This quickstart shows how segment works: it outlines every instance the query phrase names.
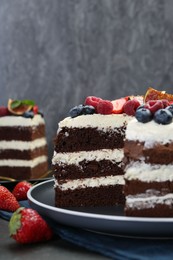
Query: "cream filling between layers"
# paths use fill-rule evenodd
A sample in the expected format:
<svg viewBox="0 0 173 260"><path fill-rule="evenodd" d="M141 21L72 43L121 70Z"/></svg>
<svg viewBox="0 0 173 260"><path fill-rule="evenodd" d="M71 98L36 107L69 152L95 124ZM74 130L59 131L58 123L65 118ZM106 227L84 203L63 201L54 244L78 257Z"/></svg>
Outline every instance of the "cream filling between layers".
<svg viewBox="0 0 173 260"><path fill-rule="evenodd" d="M116 149L112 150L108 149L101 149L103 150L89 151L84 151L69 153L58 153L54 152L54 157L53 155L52 163L53 165L58 164L65 164L69 165L72 164L79 165L80 162L84 160L89 161L94 161L92 160L100 161L105 159L113 162L122 162L122 161L124 154L123 149Z"/></svg>
<svg viewBox="0 0 173 260"><path fill-rule="evenodd" d="M47 161L47 157L45 156L40 156L32 160L20 160L14 159L0 160L0 167L28 167L33 168L40 164L45 162Z"/></svg>
<svg viewBox="0 0 173 260"><path fill-rule="evenodd" d="M55 180L55 186L54 184L55 189L57 187L61 189L62 190L66 190L71 189L69 190L82 189L88 187L96 187L114 185L124 185L124 180L123 175L116 175L118 176L113 176L97 177L80 179L70 180L64 180L64 182L63 184L59 184L57 180Z"/></svg>
<svg viewBox="0 0 173 260"><path fill-rule="evenodd" d="M22 150L20 151L27 150L34 150L36 148L44 147L46 144L46 139L44 138L40 138L38 139L37 139L33 141L19 141L15 140L9 141L0 141L0 150L12 149L13 150Z"/></svg>
<svg viewBox="0 0 173 260"><path fill-rule="evenodd" d="M144 162L134 162L130 164L130 165L126 167L125 172L124 178L130 181L131 180L138 180L144 182L154 182L152 181L158 182L173 181L173 164L165 165L153 164L155 165L147 164Z"/></svg>
<svg viewBox="0 0 173 260"><path fill-rule="evenodd" d="M132 196L132 195L126 197L126 206L127 208L138 209L138 210L148 208L153 208L158 204L164 204L170 206L172 206L173 204L173 193L169 193L169 194L158 196L150 196L146 197L146 194L140 194Z"/></svg>
<svg viewBox="0 0 173 260"><path fill-rule="evenodd" d="M113 114L107 115L97 114L94 114L90 115L82 115L74 118L68 117L63 120L60 122L59 123L59 127L58 132L62 130L61 129L65 127L70 128L96 128L102 131L108 131L112 129L122 127L128 123L134 117L123 114Z"/></svg>

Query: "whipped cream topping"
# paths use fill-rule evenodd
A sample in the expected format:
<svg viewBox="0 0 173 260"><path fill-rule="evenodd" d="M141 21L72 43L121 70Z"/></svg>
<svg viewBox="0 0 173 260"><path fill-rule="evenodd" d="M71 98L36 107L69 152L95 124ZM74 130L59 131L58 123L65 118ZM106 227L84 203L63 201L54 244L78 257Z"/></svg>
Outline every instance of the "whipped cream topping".
<svg viewBox="0 0 173 260"><path fill-rule="evenodd" d="M55 180L55 186L53 187L58 187L62 190L66 190L70 189L73 190L78 188L80 189L88 187L94 187L114 185L124 185L124 179L122 175L118 175L116 176L108 176L95 178L89 178L73 180L65 180L63 184L59 184L57 180Z"/></svg>
<svg viewBox="0 0 173 260"><path fill-rule="evenodd" d="M58 133L63 127L74 128L89 128L89 127L93 128L97 128L100 130L105 131L110 128L112 129L114 128L121 127L128 124L127 123L134 117L123 114L113 114L107 115L97 114L94 114L90 115L82 115L74 118L68 117L61 121L59 124Z"/></svg>
<svg viewBox="0 0 173 260"><path fill-rule="evenodd" d="M36 158L31 160L24 160L10 159L0 160L0 166L13 167L28 167L33 168L39 164L40 164L47 161L47 157L45 156L40 156Z"/></svg>
<svg viewBox="0 0 173 260"><path fill-rule="evenodd" d="M144 142L144 147L148 148L152 148L154 145L158 143L165 144L173 142L173 123L166 125L159 124L154 122L154 120L151 121L147 123L144 123L138 122L136 118L134 118L128 123L126 131L126 139L129 140Z"/></svg>
<svg viewBox="0 0 173 260"><path fill-rule="evenodd" d="M37 148L44 147L46 144L46 139L44 138L41 138L37 139L33 141L19 141L15 140L9 141L0 141L0 150L4 150L8 149L13 150L22 150L20 151L27 150L33 150Z"/></svg>
<svg viewBox="0 0 173 260"><path fill-rule="evenodd" d="M152 181L158 182L173 181L173 164L166 165L152 164L147 164L144 162L132 162L131 164L126 167L125 172L124 178L127 180L138 180L144 182L154 182Z"/></svg>
<svg viewBox="0 0 173 260"><path fill-rule="evenodd" d="M124 154L123 149L116 149L112 150L108 149L101 149L103 150L89 151L84 151L69 153L58 153L54 152L54 157L53 155L52 163L53 165L58 164L64 164L68 165L72 164L79 165L80 162L84 160L91 161L95 160L98 161L105 160L109 160L113 162L121 162L123 158Z"/></svg>
<svg viewBox="0 0 173 260"><path fill-rule="evenodd" d="M44 118L40 115L38 114L36 115L32 118L27 118L20 116L8 116L0 117L0 127L11 127L15 126L28 127L32 127L37 126L41 124L45 124Z"/></svg>

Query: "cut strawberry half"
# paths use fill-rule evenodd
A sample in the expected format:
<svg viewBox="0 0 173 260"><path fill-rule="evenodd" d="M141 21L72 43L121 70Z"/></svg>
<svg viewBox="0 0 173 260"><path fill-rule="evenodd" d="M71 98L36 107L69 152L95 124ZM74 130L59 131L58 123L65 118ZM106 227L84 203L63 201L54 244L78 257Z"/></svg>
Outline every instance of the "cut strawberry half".
<svg viewBox="0 0 173 260"><path fill-rule="evenodd" d="M123 97L125 98L121 98L116 100L111 101L113 105L113 109L112 113L115 114L119 114L123 113L123 107L125 103L126 103L129 98L130 97Z"/></svg>

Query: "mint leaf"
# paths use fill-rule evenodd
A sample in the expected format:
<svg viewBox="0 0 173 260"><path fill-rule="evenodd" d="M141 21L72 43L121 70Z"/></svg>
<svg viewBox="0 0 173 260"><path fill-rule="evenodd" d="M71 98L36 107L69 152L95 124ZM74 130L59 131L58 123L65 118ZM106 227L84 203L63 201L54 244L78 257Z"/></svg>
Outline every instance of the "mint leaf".
<svg viewBox="0 0 173 260"><path fill-rule="evenodd" d="M35 102L31 100L23 100L22 99L21 104L30 106L34 106L35 104Z"/></svg>
<svg viewBox="0 0 173 260"><path fill-rule="evenodd" d="M12 101L11 105L10 105L12 109L14 109L20 106L21 105L21 101L19 100L16 100Z"/></svg>

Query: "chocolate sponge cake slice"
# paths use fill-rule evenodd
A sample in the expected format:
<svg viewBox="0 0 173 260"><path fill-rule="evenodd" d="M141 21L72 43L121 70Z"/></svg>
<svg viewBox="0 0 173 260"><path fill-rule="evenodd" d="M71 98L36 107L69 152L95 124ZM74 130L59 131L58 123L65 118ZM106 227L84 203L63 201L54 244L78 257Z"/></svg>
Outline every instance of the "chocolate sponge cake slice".
<svg viewBox="0 0 173 260"><path fill-rule="evenodd" d="M11 178L19 180L33 179L38 178L45 174L48 170L48 166L47 143L45 133L45 122L43 116L36 111L36 107L32 105L24 107L22 101L14 101L14 103L19 106L15 106L15 110L13 112L13 107L9 110L5 107L0 107L0 176L7 178ZM12 100L10 100L10 104L12 104Z"/></svg>
<svg viewBox="0 0 173 260"><path fill-rule="evenodd" d="M54 154L52 161L52 165L54 173L55 183L55 205L58 207L85 206L98 206L124 204L124 196L122 192L124 181L123 177L124 173L123 168L123 161L124 154L123 150L126 124L132 117L125 114L111 114L107 115L99 114L93 114L91 115L81 115L75 118L69 117L66 118L60 122L55 141Z"/></svg>

